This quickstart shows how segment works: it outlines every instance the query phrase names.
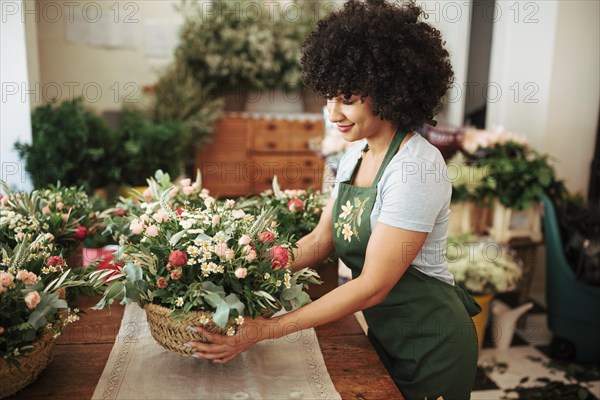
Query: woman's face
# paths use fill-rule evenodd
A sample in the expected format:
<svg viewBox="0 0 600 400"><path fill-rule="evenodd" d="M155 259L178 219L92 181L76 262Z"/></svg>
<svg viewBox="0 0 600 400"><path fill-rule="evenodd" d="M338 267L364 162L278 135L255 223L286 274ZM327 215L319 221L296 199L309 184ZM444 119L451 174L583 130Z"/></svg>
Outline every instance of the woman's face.
<svg viewBox="0 0 600 400"><path fill-rule="evenodd" d="M372 100L369 95L362 101L359 95L353 95L349 98L345 98L342 94L328 100L327 107L329 114L329 120L336 124L344 139L351 142L375 136L382 134L392 128L390 123L373 114L372 109Z"/></svg>

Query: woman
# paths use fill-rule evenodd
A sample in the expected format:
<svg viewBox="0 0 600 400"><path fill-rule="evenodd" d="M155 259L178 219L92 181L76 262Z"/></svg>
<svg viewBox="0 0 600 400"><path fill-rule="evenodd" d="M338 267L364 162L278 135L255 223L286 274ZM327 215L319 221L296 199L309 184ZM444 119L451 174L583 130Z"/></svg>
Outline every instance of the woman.
<svg viewBox="0 0 600 400"><path fill-rule="evenodd" d="M451 188L441 153L414 131L433 117L452 79L452 70L438 30L418 20L423 11L413 3L402 7L379 0L350 0L340 11L323 18L305 41L302 59L305 83L326 97L331 122L336 123L345 140L361 142L346 153L340 164L338 182L315 230L300 240L294 254L293 270L315 265L333 250L352 270L354 279L304 307L277 318L248 321L236 336L227 338L195 328L208 337L212 344L193 343L198 357L225 363L261 339L280 337L293 331L325 324L362 309L369 327L369 337L387 369L406 399L439 398L468 400L475 377L477 357L477 339L471 317L481 309L461 287L455 285L444 258L449 215Z"/></svg>

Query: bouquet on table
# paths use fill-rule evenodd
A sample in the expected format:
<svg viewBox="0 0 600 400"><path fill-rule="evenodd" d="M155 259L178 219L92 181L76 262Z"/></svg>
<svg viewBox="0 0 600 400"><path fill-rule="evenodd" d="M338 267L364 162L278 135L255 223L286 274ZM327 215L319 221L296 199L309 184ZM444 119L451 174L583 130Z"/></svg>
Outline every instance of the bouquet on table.
<svg viewBox="0 0 600 400"><path fill-rule="evenodd" d="M116 299L123 303L138 302L145 308L152 334L157 341L166 348L184 354L192 353L181 344L191 340L204 340L201 336L186 329L191 325L201 325L212 331L234 335L246 317L269 316L283 307L288 310L307 304L311 300L304 290L307 285L319 282L317 273L307 268L293 273L287 268L291 244L288 237L277 232L273 226L274 210L263 210L257 217L237 208L234 200L219 202L211 197L206 198L201 208L186 208L182 205L175 210L169 206L172 193L167 190L162 193L158 202L146 203L143 214L130 217L130 230L141 237L138 243L126 244L123 253L123 266L113 270L95 272L92 277L97 284L107 282L104 296L95 308L100 309L109 305Z"/></svg>
<svg viewBox="0 0 600 400"><path fill-rule="evenodd" d="M13 247L27 235L34 237L43 233L49 233L53 236L55 245L63 257L67 258L79 247L88 234L88 229L92 208L87 195L81 188L71 187L51 186L47 189L35 190L29 193L12 192L4 181L0 181L0 184L6 195L0 197L0 243Z"/></svg>
<svg viewBox="0 0 600 400"><path fill-rule="evenodd" d="M77 286L88 286L86 281L69 269L54 242L52 234L44 233L32 239L26 234L13 249L7 246L2 248L0 266L0 379L3 383L0 387L0 397L4 397L16 392L35 380L38 374L50 361L55 340L60 334L64 326L79 319L78 309L71 310L65 299L65 288Z"/></svg>

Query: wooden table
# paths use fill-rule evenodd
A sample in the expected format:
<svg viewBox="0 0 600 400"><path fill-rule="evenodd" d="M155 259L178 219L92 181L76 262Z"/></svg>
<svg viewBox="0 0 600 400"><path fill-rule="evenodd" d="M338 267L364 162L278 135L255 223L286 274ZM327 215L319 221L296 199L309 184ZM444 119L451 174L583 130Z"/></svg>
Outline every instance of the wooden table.
<svg viewBox="0 0 600 400"><path fill-rule="evenodd" d="M91 398L108 358L120 326L124 307L116 305L111 310L95 311L88 311L78 323L69 326L63 333L56 346L53 360L42 373L36 382L10 398L10 400L53 399L86 400ZM343 399L361 399L382 400L403 399L400 393L385 369L354 316L349 316L339 321L315 328L325 362L335 388L341 395ZM82 297L79 302L79 306L83 311L96 304L97 298Z"/></svg>

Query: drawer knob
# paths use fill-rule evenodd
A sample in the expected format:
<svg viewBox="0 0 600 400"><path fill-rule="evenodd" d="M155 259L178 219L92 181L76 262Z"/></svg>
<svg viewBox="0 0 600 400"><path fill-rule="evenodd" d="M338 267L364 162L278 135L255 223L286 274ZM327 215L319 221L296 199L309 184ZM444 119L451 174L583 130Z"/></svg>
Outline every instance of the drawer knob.
<svg viewBox="0 0 600 400"><path fill-rule="evenodd" d="M312 184L313 183L313 179L311 178L306 177L302 179L302 182L306 185Z"/></svg>
<svg viewBox="0 0 600 400"><path fill-rule="evenodd" d="M267 142L267 147L270 149L275 149L277 147L277 143L273 142Z"/></svg>
<svg viewBox="0 0 600 400"><path fill-rule="evenodd" d="M270 123L266 126L267 130L272 130L270 131L276 130L276 125L272 123Z"/></svg>
<svg viewBox="0 0 600 400"><path fill-rule="evenodd" d="M314 128L314 124L310 123L306 123L305 125L305 129L308 130L312 130Z"/></svg>

